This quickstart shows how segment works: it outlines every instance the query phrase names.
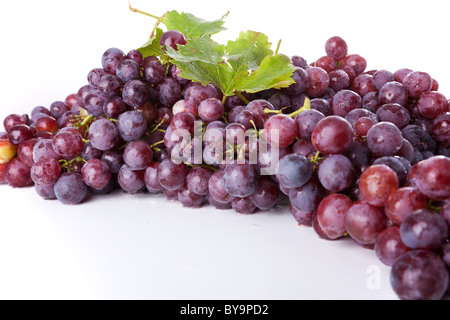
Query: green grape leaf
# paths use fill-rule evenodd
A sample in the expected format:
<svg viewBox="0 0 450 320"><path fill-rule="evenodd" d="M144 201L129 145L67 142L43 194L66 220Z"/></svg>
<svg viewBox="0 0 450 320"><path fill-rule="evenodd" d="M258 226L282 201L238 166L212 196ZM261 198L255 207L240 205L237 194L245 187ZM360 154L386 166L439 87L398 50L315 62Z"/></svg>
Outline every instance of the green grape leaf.
<svg viewBox="0 0 450 320"><path fill-rule="evenodd" d="M294 83L292 76L296 68L292 65L290 60L287 56L281 55L276 55L272 56L268 56L263 59L258 69L254 71L247 76L236 79L235 85L235 89L239 91L244 91L249 93L253 93L272 88L284 88Z"/></svg>
<svg viewBox="0 0 450 320"><path fill-rule="evenodd" d="M157 28L154 36L146 43L140 48L138 50L140 51L144 58L148 57L149 56L163 56L166 54L164 50L160 43L161 35L162 37L163 32L164 31L159 28Z"/></svg>
<svg viewBox="0 0 450 320"><path fill-rule="evenodd" d="M181 32L185 37L189 39L193 39L197 38L201 36L206 36L214 34L226 29L223 26L225 20L221 19L213 21L206 21L195 16L189 13L179 13L175 10L167 13L164 19L164 23L169 30L176 30Z"/></svg>

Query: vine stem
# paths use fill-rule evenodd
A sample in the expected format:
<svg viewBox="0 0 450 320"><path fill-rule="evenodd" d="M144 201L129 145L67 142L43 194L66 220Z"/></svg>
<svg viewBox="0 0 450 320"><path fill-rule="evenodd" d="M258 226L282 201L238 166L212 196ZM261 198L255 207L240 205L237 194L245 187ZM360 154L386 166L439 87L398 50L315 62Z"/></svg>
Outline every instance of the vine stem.
<svg viewBox="0 0 450 320"><path fill-rule="evenodd" d="M162 23L165 21L163 20L165 15L163 17L159 17L152 14L150 14L146 12L136 9L132 7L130 1L128 1L130 10L133 12L142 14L153 18L157 20L161 23Z"/></svg>

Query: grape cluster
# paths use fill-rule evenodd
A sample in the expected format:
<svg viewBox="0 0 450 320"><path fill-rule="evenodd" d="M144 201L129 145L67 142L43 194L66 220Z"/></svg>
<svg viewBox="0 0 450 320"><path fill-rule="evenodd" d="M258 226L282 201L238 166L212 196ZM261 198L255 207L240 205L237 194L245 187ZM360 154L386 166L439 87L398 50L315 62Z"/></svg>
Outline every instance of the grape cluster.
<svg viewBox="0 0 450 320"><path fill-rule="evenodd" d="M162 193L170 200L176 200L186 207L200 207L207 202L219 210L232 209L241 214L251 214L288 202L295 220L301 225L312 227L322 239L335 240L348 236L364 248L373 249L382 262L392 267L391 283L401 299L441 299L446 292L449 282L450 250L449 236L450 216L450 102L438 90L439 84L427 73L404 69L393 72L382 70L366 71L367 63L363 57L348 53L347 43L338 36L325 42L326 55L310 65L300 55L290 58L296 69L292 77L295 83L284 89L272 89L250 94L244 93L226 98L214 84L203 85L183 78L182 72L177 66L154 57L144 57L136 49L127 54L116 48L108 49L102 56L102 67L91 70L87 77L88 83L63 101L54 102L49 108L35 107L29 115L11 114L4 119L5 132L0 133L0 182L15 187L33 186L43 199L57 199L65 204L80 204L90 194L107 194L118 188L130 193ZM161 37L161 46L175 49L186 44L186 38L179 31L168 31ZM260 170L275 165L277 169L272 175L263 175ZM197 148L202 150L198 159Z"/></svg>

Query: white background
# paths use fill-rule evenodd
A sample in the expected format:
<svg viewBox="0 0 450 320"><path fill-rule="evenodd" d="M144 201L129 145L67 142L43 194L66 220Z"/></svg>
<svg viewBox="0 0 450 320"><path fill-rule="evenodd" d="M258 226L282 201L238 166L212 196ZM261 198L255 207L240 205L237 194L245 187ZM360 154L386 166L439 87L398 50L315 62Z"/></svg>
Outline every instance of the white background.
<svg viewBox="0 0 450 320"><path fill-rule="evenodd" d="M83 205L72 207L41 200L32 189L14 190L6 186L0 186L0 299L63 299L350 299L395 299L389 283L389 269L380 263L373 252L361 249L350 240L328 242L318 239L313 230L298 227L286 208L247 217L206 207L201 210L186 210L177 203L170 203L159 197L144 195L133 196L117 193L111 196L91 199ZM132 0L133 6L157 15L173 9L190 12L206 19L215 19L230 11L226 25L230 29L215 39L222 42L236 37L241 30L250 29L267 33L274 44L283 39L280 52L290 55L299 54L310 62L324 55L324 43L330 36L339 35L348 41L350 53L359 53L367 59L369 69L386 69L392 71L405 67L428 72L440 82L442 93L450 92L448 53L448 13L443 1L280 1L276 2L232 1L162 1ZM129 12L126 0L41 1L4 1L0 6L0 119L11 113L29 113L33 107L40 105L48 107L54 100L61 100L86 83L86 76L90 69L100 66L101 55L108 47L119 47L126 52L145 43L155 22L150 18ZM373 270L379 271L379 287L374 289L371 285Z"/></svg>

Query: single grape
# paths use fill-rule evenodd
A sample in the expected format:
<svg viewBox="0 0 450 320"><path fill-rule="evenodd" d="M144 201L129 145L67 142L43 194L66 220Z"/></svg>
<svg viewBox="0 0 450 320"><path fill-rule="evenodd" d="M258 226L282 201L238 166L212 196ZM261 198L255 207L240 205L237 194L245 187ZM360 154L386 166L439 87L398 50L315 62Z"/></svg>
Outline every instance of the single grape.
<svg viewBox="0 0 450 320"><path fill-rule="evenodd" d="M398 190L390 194L386 202L385 207L385 212L390 221L396 225L401 225L405 219L418 210L427 208L428 203L427 198L415 189L410 187L405 187Z"/></svg>
<svg viewBox="0 0 450 320"><path fill-rule="evenodd" d="M50 107L50 111L53 117L57 119L61 116L66 112L70 110L69 106L65 103L61 101L55 101L57 102L53 102Z"/></svg>
<svg viewBox="0 0 450 320"><path fill-rule="evenodd" d="M158 175L158 168L160 164L159 162L154 162L149 165L145 171L145 182L147 189L150 193L159 193L163 191L163 188L159 182Z"/></svg>
<svg viewBox="0 0 450 320"><path fill-rule="evenodd" d="M33 154L34 146L38 143L39 139L31 139L21 143L17 148L17 154L21 162L27 166L31 168L35 161L34 162ZM1 153L1 139L0 141L0 155Z"/></svg>
<svg viewBox="0 0 450 320"><path fill-rule="evenodd" d="M405 106L408 101L408 89L402 84L396 81L392 81L385 84L380 90L378 95L378 99L381 104L396 103Z"/></svg>
<svg viewBox="0 0 450 320"><path fill-rule="evenodd" d="M16 125L27 125L27 121L26 120L23 116L16 114L13 114L9 115L4 119L3 124L5 131L8 132L10 128L11 128Z"/></svg>
<svg viewBox="0 0 450 320"><path fill-rule="evenodd" d="M65 158L70 159L74 158L82 152L83 148L83 142L81 136L75 133L68 131L61 131L55 135L52 140L52 146L54 151L59 155Z"/></svg>
<svg viewBox="0 0 450 320"><path fill-rule="evenodd" d="M194 193L205 197L208 193L208 184L210 179L213 174L210 170L202 167L196 167L190 171L186 178L186 184L190 191Z"/></svg>
<svg viewBox="0 0 450 320"><path fill-rule="evenodd" d="M224 180L223 178L225 173L223 169L219 169L212 175L208 183L208 187L210 196L216 201L220 203L230 203L236 198L232 196L226 191L224 184Z"/></svg>
<svg viewBox="0 0 450 320"><path fill-rule="evenodd" d="M33 182L30 175L30 168L21 162L18 158L14 158L6 164L3 170L4 178L5 182L9 185L14 188L19 188L31 186Z"/></svg>
<svg viewBox="0 0 450 320"><path fill-rule="evenodd" d="M189 172L188 167L183 163L178 165L174 164L171 160L167 159L167 160L162 161L158 168L158 174L159 182L163 188L170 190L178 190L184 186L185 180Z"/></svg>
<svg viewBox="0 0 450 320"><path fill-rule="evenodd" d="M308 67L308 64L306 60L303 58L299 56L292 56L291 60L293 65L300 68L305 69L309 68Z"/></svg>
<svg viewBox="0 0 450 320"><path fill-rule="evenodd" d="M145 83L139 80L133 80L128 82L127 82L123 88L122 96L125 103L136 109L143 105L143 104L149 100L150 93L149 89Z"/></svg>
<svg viewBox="0 0 450 320"><path fill-rule="evenodd" d="M337 66L337 61L331 57L329 56L323 56L316 61L314 66L317 67L319 67L323 69L328 73L332 72L332 71L336 70Z"/></svg>
<svg viewBox="0 0 450 320"><path fill-rule="evenodd" d="M331 194L322 200L319 205L317 209L317 218L321 228L328 238L332 240L338 239L342 237L346 234L345 221L346 214L352 205L352 201L346 196L341 194Z"/></svg>
<svg viewBox="0 0 450 320"><path fill-rule="evenodd" d="M267 114L265 114L264 110L274 110L274 109L273 105L269 102L265 100L253 100L246 106L246 110L247 110L253 113L254 117L254 121L256 125L257 129L263 129L265 121L269 118Z"/></svg>
<svg viewBox="0 0 450 320"><path fill-rule="evenodd" d="M152 84L156 84L160 82L164 78L165 74L165 69L157 57L150 56L150 57L145 58L144 63L143 61L144 69L143 74L146 80Z"/></svg>
<svg viewBox="0 0 450 320"><path fill-rule="evenodd" d="M53 200L57 199L55 193L54 189L54 185L48 186L43 186L35 185L35 190L37 194L45 200Z"/></svg>
<svg viewBox="0 0 450 320"><path fill-rule="evenodd" d="M34 134L32 130L28 125L20 124L19 125L15 125L11 127L8 131L8 137L9 141L16 145L18 145L22 142L27 140L32 139Z"/></svg>
<svg viewBox="0 0 450 320"><path fill-rule="evenodd" d="M355 126L355 131L359 136L363 137L367 136L368 131L377 123L372 118L366 117L362 117L356 121Z"/></svg>
<svg viewBox="0 0 450 320"><path fill-rule="evenodd" d="M179 83L175 79L171 78L165 78L158 84L157 89L158 96L161 103L166 106L172 106L178 101L182 99L182 89Z"/></svg>
<svg viewBox="0 0 450 320"><path fill-rule="evenodd" d="M149 166L153 159L153 152L149 145L143 141L139 140L128 143L123 153L123 157L125 164L133 170L145 170Z"/></svg>
<svg viewBox="0 0 450 320"><path fill-rule="evenodd" d="M179 113L186 112L191 114L196 117L198 114L198 106L193 103L193 102L186 100L182 99L184 100L180 100L175 103L172 109L172 111L174 115Z"/></svg>
<svg viewBox="0 0 450 320"><path fill-rule="evenodd" d="M416 183L421 193L430 198L437 201L446 201L450 196L450 159L443 156L435 156L422 162L419 167L416 179Z"/></svg>
<svg viewBox="0 0 450 320"><path fill-rule="evenodd" d="M365 70L367 66L367 62L364 58L359 55L355 54L351 54L353 55L348 55L347 57L343 58L342 63L343 66L347 66L352 68L357 76L363 73Z"/></svg>
<svg viewBox="0 0 450 320"><path fill-rule="evenodd" d="M387 229L382 232L377 236L375 246L375 251L379 259L385 264L391 267L399 257L411 250L402 242L400 234L400 228L396 226Z"/></svg>
<svg viewBox="0 0 450 320"><path fill-rule="evenodd" d="M351 144L353 140L353 131L348 121L338 116L330 116L321 120L315 127L312 134L311 140L315 148L322 153L327 154L339 154L344 152Z"/></svg>
<svg viewBox="0 0 450 320"><path fill-rule="evenodd" d="M98 90L106 97L110 97L114 96L118 94L122 88L122 84L120 79L116 76L115 76L107 74L103 76L102 76L97 86Z"/></svg>
<svg viewBox="0 0 450 320"><path fill-rule="evenodd" d="M32 179L35 184L42 186L51 186L55 184L61 174L61 168L59 163L56 159L48 158L35 163L31 168L30 174Z"/></svg>
<svg viewBox="0 0 450 320"><path fill-rule="evenodd" d="M224 170L223 180L223 184L227 193L234 197L244 198L248 197L252 195L256 189L258 181L258 176L256 170L254 166L249 164L239 164L231 164L226 166Z"/></svg>
<svg viewBox="0 0 450 320"><path fill-rule="evenodd" d="M298 134L298 128L295 121L291 117L282 114L278 114L269 118L265 123L264 128L264 137L268 144L282 148L291 145L295 140Z"/></svg>
<svg viewBox="0 0 450 320"><path fill-rule="evenodd" d="M409 92L410 97L419 98L423 93L431 91L433 81L429 74L422 72L411 72L403 79L403 84Z"/></svg>
<svg viewBox="0 0 450 320"><path fill-rule="evenodd" d="M280 184L288 188L296 188L301 187L309 181L313 173L313 166L306 157L301 155L295 154L288 154L280 159L278 172L277 173L277 178Z"/></svg>
<svg viewBox="0 0 450 320"><path fill-rule="evenodd" d="M314 129L318 122L326 117L322 113L316 110L306 110L298 115L295 119L298 131L298 137L305 140L310 140Z"/></svg>
<svg viewBox="0 0 450 320"><path fill-rule="evenodd" d="M381 208L371 205L364 201L356 201L346 213L345 222L345 228L352 238L358 243L362 245L375 245L376 239L381 232L385 230L386 226L386 218Z"/></svg>
<svg viewBox="0 0 450 320"><path fill-rule="evenodd" d="M448 103L446 98L444 95L437 92L426 92L420 96L418 104L418 108L421 115L429 119L433 119L442 114L448 111Z"/></svg>
<svg viewBox="0 0 450 320"><path fill-rule="evenodd" d="M306 184L299 188L294 188L290 189L289 197L291 204L299 210L306 212L312 212L316 210L319 204L323 198L325 193L320 183L317 179L313 177Z"/></svg>
<svg viewBox="0 0 450 320"><path fill-rule="evenodd" d="M111 150L105 151L101 157L101 160L105 161L109 166L113 174L117 174L124 163L123 158L122 152L112 149Z"/></svg>
<svg viewBox="0 0 450 320"><path fill-rule="evenodd" d="M111 170L107 162L99 159L91 159L83 166L81 174L82 174L83 182L88 186L94 189L100 190L106 187L109 183L112 175Z"/></svg>
<svg viewBox="0 0 450 320"><path fill-rule="evenodd" d="M147 122L144 116L140 112L136 111L128 111L121 114L118 119L117 124L117 128L119 132L120 136L124 141L128 142L136 140L140 140L143 137L147 130ZM97 148L101 150L101 148Z"/></svg>
<svg viewBox="0 0 450 320"><path fill-rule="evenodd" d="M353 91L349 90L341 90L333 97L331 101L331 105L332 113L337 116L346 117L349 112L362 107L362 99L358 94Z"/></svg>
<svg viewBox="0 0 450 320"><path fill-rule="evenodd" d="M406 183L407 179L407 175L409 171L411 166L408 161L405 161L405 159L401 160L401 159L402 158L398 157L386 156L388 157L382 157L375 160L372 164L375 165L385 165L392 169L396 174L399 181L399 185L402 186Z"/></svg>
<svg viewBox="0 0 450 320"><path fill-rule="evenodd" d="M118 78L124 83L126 83L132 80L139 80L140 78L140 72L141 72L139 64L132 60L128 59L127 59L123 61L122 61L117 68L116 73Z"/></svg>
<svg viewBox="0 0 450 320"><path fill-rule="evenodd" d="M445 220L439 215L427 209L421 209L406 217L406 218L401 225L400 231L402 240L406 246L412 249L424 249L433 251L442 247L447 241L449 235L448 230L448 226Z"/></svg>
<svg viewBox="0 0 450 320"><path fill-rule="evenodd" d="M295 82L295 83L289 86L286 90L287 93L292 96L303 94L309 86L309 81L308 74L304 69L298 68L300 69L295 70L293 75L292 77Z"/></svg>
<svg viewBox="0 0 450 320"><path fill-rule="evenodd" d="M126 58L124 52L119 49L115 48L110 48L103 54L102 59L102 65L105 70L110 73L114 75L116 74L116 70L120 63Z"/></svg>
<svg viewBox="0 0 450 320"><path fill-rule="evenodd" d="M211 85L204 86L200 83L193 82L187 85L186 85L183 91L183 95L184 99L188 100L198 105L203 101L210 98L214 98L218 99L219 95L215 87ZM226 99L230 101L230 98Z"/></svg>
<svg viewBox="0 0 450 320"><path fill-rule="evenodd" d="M141 191L145 188L145 170L138 170L134 171L129 167L125 163L121 168L118 174L118 178L117 179L120 186L123 190L131 194L135 194Z"/></svg>
<svg viewBox="0 0 450 320"><path fill-rule="evenodd" d="M355 171L353 165L349 159L343 155L332 155L325 158L322 162L319 167L318 174L319 179L324 188L330 191L335 192L340 192L350 187L355 177Z"/></svg>
<svg viewBox="0 0 450 320"><path fill-rule="evenodd" d="M317 151L309 140L298 140L292 147L292 152L303 156L309 159L309 158L313 158L317 153Z"/></svg>
<svg viewBox="0 0 450 320"><path fill-rule="evenodd" d="M406 253L396 260L391 271L391 285L398 296L403 300L440 300L444 295L447 289L449 281L449 273L445 264L437 255L429 251L423 250L417 250Z"/></svg>
<svg viewBox="0 0 450 320"><path fill-rule="evenodd" d="M296 208L291 203L290 208L290 210L294 218L301 226L312 227L313 225L313 220L315 213L313 212L304 212Z"/></svg>
<svg viewBox="0 0 450 320"><path fill-rule="evenodd" d="M179 191L178 189L178 199L183 206L183 207L194 208L198 208L202 206L205 197L192 192L187 186L188 185L184 185Z"/></svg>
<svg viewBox="0 0 450 320"><path fill-rule="evenodd" d="M325 50L328 56L332 57L333 59L338 60L344 59L347 55L348 49L347 43L340 37L336 36L327 40L326 44L325 45Z"/></svg>
<svg viewBox="0 0 450 320"><path fill-rule="evenodd" d="M237 213L242 214L248 215L250 214L254 214L257 209L257 208L252 202L249 198L236 198L231 202L232 206L232 207Z"/></svg>
<svg viewBox="0 0 450 320"><path fill-rule="evenodd" d="M59 178L54 187L54 193L58 200L64 204L71 205L75 205L80 203L86 198L88 191L87 187L82 180L81 174L71 172L73 173L63 173Z"/></svg>
<svg viewBox="0 0 450 320"><path fill-rule="evenodd" d="M331 111L330 102L327 100L319 98L315 98L317 99L312 99L310 102L311 109L314 110L321 112L325 116L329 116L331 115Z"/></svg>
<svg viewBox="0 0 450 320"><path fill-rule="evenodd" d="M107 101L107 97L104 95L98 90L91 90L85 97L84 102L84 106L90 115L96 116L101 116L103 113L103 107L106 101Z"/></svg>
<svg viewBox="0 0 450 320"><path fill-rule="evenodd" d="M178 45L186 45L187 41L185 37L181 32L174 30L170 30L162 34L160 41L160 44L165 48L163 49L167 49L167 45L173 48L174 50L178 51Z"/></svg>
<svg viewBox="0 0 450 320"><path fill-rule="evenodd" d="M309 85L306 91L305 91L308 96L312 98L316 98L321 96L325 93L328 88L330 80L329 76L325 70L321 68L317 67L312 67L305 70L308 74L309 81Z"/></svg>
<svg viewBox="0 0 450 320"><path fill-rule="evenodd" d="M335 70L329 73L330 80L329 87L335 91L336 92L348 88L350 85L350 78L346 72L342 70Z"/></svg>
<svg viewBox="0 0 450 320"><path fill-rule="evenodd" d="M374 88L379 91L380 91L383 86L387 83L390 82L395 81L395 77L394 74L386 70L378 70L373 76L373 80L372 78Z"/></svg>
<svg viewBox="0 0 450 320"><path fill-rule="evenodd" d="M410 73L414 71L413 70L406 68L405 68L397 70L394 74L394 80L400 83L403 83L404 78Z"/></svg>
<svg viewBox="0 0 450 320"><path fill-rule="evenodd" d="M221 119L224 114L224 107L223 103L219 100L215 98L210 98L203 101L199 104L198 110L198 114L201 119L206 122L212 122Z"/></svg>
<svg viewBox="0 0 450 320"><path fill-rule="evenodd" d="M397 175L392 169L385 165L373 165L364 171L361 176L359 182L359 187L361 194L366 202L373 206L377 206L380 207L384 206L386 201L390 194L396 191L399 187L399 183Z"/></svg>
<svg viewBox="0 0 450 320"><path fill-rule="evenodd" d="M372 92L373 92L377 91L373 85L373 78L371 75L367 74L361 74L354 79L351 86L352 90L355 92L362 98L366 95Z"/></svg>
<svg viewBox="0 0 450 320"><path fill-rule="evenodd" d="M408 110L400 105L395 103L388 103L390 104L385 104L378 109L376 113L380 121L393 123L395 125L401 130L409 124L411 119Z"/></svg>
<svg viewBox="0 0 450 320"><path fill-rule="evenodd" d="M141 65L143 61L143 55L137 50L132 50L127 54L127 58L132 60L134 61L139 65Z"/></svg>
<svg viewBox="0 0 450 320"><path fill-rule="evenodd" d="M413 147L421 151L429 151L434 152L436 148L436 142L424 128L418 125L409 125L403 129L402 132L403 137L411 143Z"/></svg>
<svg viewBox="0 0 450 320"><path fill-rule="evenodd" d="M17 149L15 145L8 140L4 139L0 139L0 164L5 164L12 160L16 155Z"/></svg>
<svg viewBox="0 0 450 320"><path fill-rule="evenodd" d="M276 205L278 201L279 197L279 190L276 183L269 179L264 178L259 180L255 191L250 197L250 199L255 206L259 209L263 211L268 210Z"/></svg>
<svg viewBox="0 0 450 320"><path fill-rule="evenodd" d="M106 151L112 149L117 143L119 139L119 133L118 129L114 123L106 119L99 119L94 121L89 128L89 134L90 144L95 148L102 151Z"/></svg>
<svg viewBox="0 0 450 320"><path fill-rule="evenodd" d="M391 156L397 153L400 149L402 145L403 140L402 133L398 127L391 123L387 122L380 122L372 127L367 134L367 145L371 153L377 157Z"/></svg>

